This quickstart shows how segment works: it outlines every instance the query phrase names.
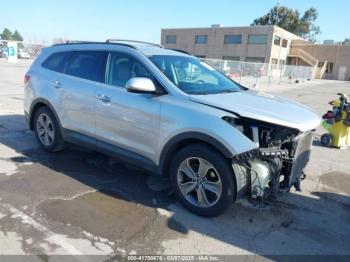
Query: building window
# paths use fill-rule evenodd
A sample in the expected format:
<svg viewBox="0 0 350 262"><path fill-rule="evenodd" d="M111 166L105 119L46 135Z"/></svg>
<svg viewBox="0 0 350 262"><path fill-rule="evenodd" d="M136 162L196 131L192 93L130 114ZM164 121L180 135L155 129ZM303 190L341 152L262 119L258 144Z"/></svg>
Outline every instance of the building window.
<svg viewBox="0 0 350 262"><path fill-rule="evenodd" d="M195 44L206 44L207 42L207 35L196 35L195 38Z"/></svg>
<svg viewBox="0 0 350 262"><path fill-rule="evenodd" d="M224 60L239 61L240 61L240 57L238 56L223 56L222 59Z"/></svg>
<svg viewBox="0 0 350 262"><path fill-rule="evenodd" d="M279 60L279 65L284 66L285 64L285 60L281 60L283 59Z"/></svg>
<svg viewBox="0 0 350 262"><path fill-rule="evenodd" d="M246 62L259 63L263 63L265 62L265 58L263 57L246 57Z"/></svg>
<svg viewBox="0 0 350 262"><path fill-rule="evenodd" d="M271 64L277 64L278 63L278 59L274 58L271 59Z"/></svg>
<svg viewBox="0 0 350 262"><path fill-rule="evenodd" d="M243 35L225 35L224 38L224 44L241 44L242 36Z"/></svg>
<svg viewBox="0 0 350 262"><path fill-rule="evenodd" d="M288 45L288 40L287 39L283 39L282 42L282 47L286 48Z"/></svg>
<svg viewBox="0 0 350 262"><path fill-rule="evenodd" d="M274 38L274 45L280 46L281 41L281 37L280 37L277 35L275 35Z"/></svg>
<svg viewBox="0 0 350 262"><path fill-rule="evenodd" d="M267 44L267 35L265 34L250 34L252 35L248 35L248 44Z"/></svg>
<svg viewBox="0 0 350 262"><path fill-rule="evenodd" d="M327 65L326 69L326 73L332 73L333 71L334 63L330 62L328 62Z"/></svg>
<svg viewBox="0 0 350 262"><path fill-rule="evenodd" d="M176 35L167 35L166 38L166 44L176 44Z"/></svg>

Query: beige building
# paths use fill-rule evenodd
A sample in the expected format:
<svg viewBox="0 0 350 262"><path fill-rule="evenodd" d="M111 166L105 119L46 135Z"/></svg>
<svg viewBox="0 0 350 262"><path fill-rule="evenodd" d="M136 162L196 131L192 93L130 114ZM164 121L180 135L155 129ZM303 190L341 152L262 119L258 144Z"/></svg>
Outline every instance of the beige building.
<svg viewBox="0 0 350 262"><path fill-rule="evenodd" d="M277 26L259 26L237 27L223 27L219 25L214 25L209 28L192 28L162 29L161 36L161 44L167 48L182 50L190 53L198 57L250 62L267 63L270 65L285 65L283 64L309 66L313 66L313 73L315 78L321 78L345 80L349 80L350 74L350 46L336 45L316 45L306 41L299 37Z"/></svg>
<svg viewBox="0 0 350 262"><path fill-rule="evenodd" d="M315 67L315 77L318 78L350 81L350 46L348 45L330 44L332 45L313 44L305 42L307 43L293 43L290 52L288 62L289 64L298 65L310 65Z"/></svg>

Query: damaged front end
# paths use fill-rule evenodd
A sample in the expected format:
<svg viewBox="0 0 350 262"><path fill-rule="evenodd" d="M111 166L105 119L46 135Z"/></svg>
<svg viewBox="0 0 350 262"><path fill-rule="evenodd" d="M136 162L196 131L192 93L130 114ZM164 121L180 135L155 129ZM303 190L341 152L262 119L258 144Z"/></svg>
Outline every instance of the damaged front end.
<svg viewBox="0 0 350 262"><path fill-rule="evenodd" d="M256 144L257 148L253 150L236 155L233 160L232 164L237 180L237 187L241 194L248 191L253 198L261 197L265 197L270 194L275 194L279 192L288 192L294 186L297 191L300 191L300 181L305 178L303 171L309 160L313 135L311 131L303 132L296 129L281 126L249 119L236 119L223 117L224 120L239 130Z"/></svg>

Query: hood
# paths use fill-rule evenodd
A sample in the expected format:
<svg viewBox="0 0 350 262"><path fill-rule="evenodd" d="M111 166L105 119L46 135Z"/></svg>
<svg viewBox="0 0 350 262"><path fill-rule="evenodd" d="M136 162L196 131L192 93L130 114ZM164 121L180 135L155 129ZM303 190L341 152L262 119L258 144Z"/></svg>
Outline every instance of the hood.
<svg viewBox="0 0 350 262"><path fill-rule="evenodd" d="M226 93L207 95L191 95L190 98L192 101L222 109L239 115L247 118L254 119L266 122L297 129L304 132L314 129L320 125L322 119L311 109L303 105L288 99L257 91L250 90L244 91L230 93Z"/></svg>

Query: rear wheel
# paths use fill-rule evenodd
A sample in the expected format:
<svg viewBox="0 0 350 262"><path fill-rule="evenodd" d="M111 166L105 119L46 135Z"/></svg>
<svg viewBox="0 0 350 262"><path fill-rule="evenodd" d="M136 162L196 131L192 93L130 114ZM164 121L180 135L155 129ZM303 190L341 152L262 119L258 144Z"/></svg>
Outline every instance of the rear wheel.
<svg viewBox="0 0 350 262"><path fill-rule="evenodd" d="M181 203L187 208L198 215L211 217L218 215L223 212L234 202L236 194L235 177L231 166L228 160L213 148L204 144L194 144L181 149L175 156L171 164L170 178L173 189Z"/></svg>
<svg viewBox="0 0 350 262"><path fill-rule="evenodd" d="M34 128L37 139L41 147L46 150L51 152L55 152L63 149L64 144L58 123L54 115L49 108L45 107L40 107L36 113L34 119Z"/></svg>

